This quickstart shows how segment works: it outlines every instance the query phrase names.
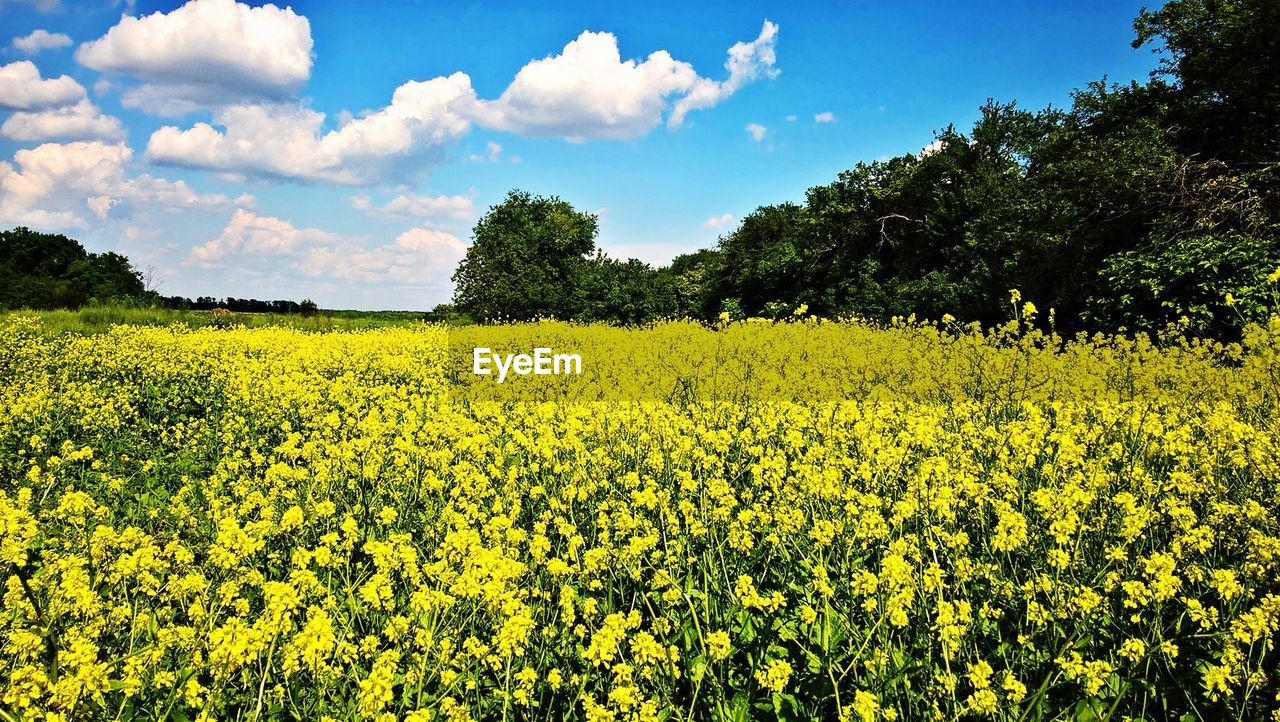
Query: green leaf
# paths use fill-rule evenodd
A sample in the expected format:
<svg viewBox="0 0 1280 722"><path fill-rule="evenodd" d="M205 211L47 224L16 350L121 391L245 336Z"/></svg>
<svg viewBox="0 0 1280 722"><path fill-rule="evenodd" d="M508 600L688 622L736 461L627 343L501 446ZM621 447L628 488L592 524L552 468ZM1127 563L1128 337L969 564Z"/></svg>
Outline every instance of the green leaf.
<svg viewBox="0 0 1280 722"><path fill-rule="evenodd" d="M750 718L750 699L748 693L744 690L740 690L731 700L729 712L730 719L736 722L747 722Z"/></svg>
<svg viewBox="0 0 1280 722"><path fill-rule="evenodd" d="M690 666L690 679L695 683L701 680L707 669L708 663L705 655L698 655L692 662Z"/></svg>
<svg viewBox="0 0 1280 722"><path fill-rule="evenodd" d="M800 718L800 708L798 703L794 696L789 694L774 693L771 698L773 709L779 720L794 720Z"/></svg>

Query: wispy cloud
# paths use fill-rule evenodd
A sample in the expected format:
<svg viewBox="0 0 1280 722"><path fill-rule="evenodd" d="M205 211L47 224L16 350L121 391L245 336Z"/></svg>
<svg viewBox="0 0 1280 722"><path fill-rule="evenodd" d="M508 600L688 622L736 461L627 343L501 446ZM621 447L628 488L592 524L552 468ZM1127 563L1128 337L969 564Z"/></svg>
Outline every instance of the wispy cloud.
<svg viewBox="0 0 1280 722"><path fill-rule="evenodd" d="M72 44L71 38L63 33L51 33L43 29L38 29L25 36L13 38L12 44L15 48L28 55L33 55L43 50L67 47Z"/></svg>
<svg viewBox="0 0 1280 722"><path fill-rule="evenodd" d="M707 219L701 224L702 228L715 230L723 228L729 225L735 220L735 216L731 212L718 215L713 215Z"/></svg>

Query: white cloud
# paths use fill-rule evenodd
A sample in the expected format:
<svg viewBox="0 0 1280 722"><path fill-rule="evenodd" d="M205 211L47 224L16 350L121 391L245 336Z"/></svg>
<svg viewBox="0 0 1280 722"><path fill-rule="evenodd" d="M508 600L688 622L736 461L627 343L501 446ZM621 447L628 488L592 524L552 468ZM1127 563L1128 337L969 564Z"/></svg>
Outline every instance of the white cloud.
<svg viewBox="0 0 1280 722"><path fill-rule="evenodd" d="M125 140L125 129L119 119L103 113L87 99L83 99L76 104L33 112L14 112L0 127L0 135L17 141L41 141L54 139L73 140L84 140L95 139L117 141Z"/></svg>
<svg viewBox="0 0 1280 722"><path fill-rule="evenodd" d="M86 199L86 205L98 219L105 219L109 214L111 208L115 203L114 199L109 196L92 196Z"/></svg>
<svg viewBox="0 0 1280 722"><path fill-rule="evenodd" d="M766 20L757 40L735 44L728 52L728 78L723 83L699 77L690 64L674 60L666 51L653 52L644 61L622 60L613 34L584 32L558 54L526 64L496 101L477 98L466 73L401 84L387 107L356 118L341 112L336 130L326 126L326 116L294 101L229 104L215 109L212 123L198 123L186 130L166 125L151 135L146 156L155 162L240 175L357 185L418 179L443 159L445 146L467 134L472 124L537 137L560 137L571 140L638 138L659 124L671 98L679 97L670 122L676 128L689 110L713 106L759 76L774 76L776 25ZM126 92L125 101L145 102L177 113L196 101L146 87ZM499 161L502 147L490 141L486 156L472 155L473 160ZM194 0L182 9L200 4L229 8L231 0ZM177 12L149 18L171 19ZM126 25L123 21L101 43Z"/></svg>
<svg viewBox="0 0 1280 722"><path fill-rule="evenodd" d="M116 212L127 214L154 207L172 210L216 210L230 208L232 204L223 194L199 193L182 181L173 182L146 174L131 176L126 173L126 167L132 157L132 151L124 143L112 144L95 141L80 141L66 144L47 143L32 149L19 150L13 158L17 166L0 162L0 224L24 224L44 228L85 228L89 226L86 211L101 220Z"/></svg>
<svg viewBox="0 0 1280 722"><path fill-rule="evenodd" d="M785 117L786 122L796 122L797 120L797 115L793 114L790 114Z"/></svg>
<svg viewBox="0 0 1280 722"><path fill-rule="evenodd" d="M253 7L230 0L193 0L168 13L159 12L140 18L125 16L101 38L81 45L76 54L77 61L100 72L137 77L144 85L128 90L122 98L127 105L165 114L185 112L201 107L217 107L252 100L281 100L291 97L308 80L312 65L312 40L308 20L287 7L283 9L271 4Z"/></svg>
<svg viewBox="0 0 1280 722"><path fill-rule="evenodd" d="M370 249L359 245L326 245L308 249L297 262L296 267L308 275L354 281L395 282L416 285L434 285L446 280L466 252L466 245L453 235L442 231L423 228L414 228L400 234L393 243Z"/></svg>
<svg viewBox="0 0 1280 722"><path fill-rule="evenodd" d="M558 54L526 64L498 99L479 102L474 110L476 122L487 127L535 137L560 137L577 142L589 139L639 137L659 124L669 95L688 91L698 78L690 64L675 60L664 50L654 52L641 62L621 59L616 37L610 33L584 31Z"/></svg>
<svg viewBox="0 0 1280 722"><path fill-rule="evenodd" d="M215 126L202 122L185 131L169 125L154 132L147 145L147 157L154 162L257 176L356 185L372 183L390 176L423 175L442 152L442 146L468 133L469 123L454 107L474 99L469 77L460 73L423 82L411 81L397 88L388 107L351 121L335 130L323 132L325 114L302 107L286 105L238 105L222 109L214 115Z"/></svg>
<svg viewBox="0 0 1280 722"><path fill-rule="evenodd" d="M751 122L746 125L745 128L746 132L750 135L753 141L758 142L763 141L768 129L759 123Z"/></svg>
<svg viewBox="0 0 1280 722"><path fill-rule="evenodd" d="M208 268L233 267L245 264L260 266L264 259L276 259L279 270L293 270L315 278L365 282L371 281L426 285L440 282L466 253L466 246L451 233L423 228L414 228L402 233L391 243L368 248L361 238L334 233L314 228L301 228L284 219L260 215L250 210L238 209L218 237L192 249L188 259L192 265Z"/></svg>
<svg viewBox="0 0 1280 722"><path fill-rule="evenodd" d="M699 78L687 94L676 103L668 120L668 127L680 128L687 113L692 110L710 108L728 98L742 87L762 76L769 78L777 77L780 71L774 67L776 62L775 46L778 25L765 19L760 33L754 41L737 43L730 48L725 66L729 73L729 78L720 82Z"/></svg>
<svg viewBox="0 0 1280 722"><path fill-rule="evenodd" d="M124 107L140 110L155 116L170 118L176 118L197 112L207 105L219 107L225 107L214 103L208 104L187 99L176 93L169 87L145 84L140 86L128 87L116 85L122 89L120 101Z"/></svg>
<svg viewBox="0 0 1280 722"><path fill-rule="evenodd" d="M70 46L73 42L68 35L61 33L51 33L43 29L38 29L25 36L14 38L12 42L14 47L26 54L31 55L47 49L55 49Z"/></svg>
<svg viewBox="0 0 1280 722"><path fill-rule="evenodd" d="M357 195L350 199L352 206L373 216L383 218L444 218L456 220L466 220L475 215L474 202L469 196L453 195L428 196L402 192L380 207L374 206L368 195Z"/></svg>
<svg viewBox="0 0 1280 722"><path fill-rule="evenodd" d="M728 50L728 78L722 82L700 77L689 63L676 60L664 49L652 53L642 61L621 59L616 36L610 33L585 31L564 47L560 54L527 63L497 100L477 101L472 114L478 125L533 137L560 137L575 143L595 139L626 139L642 136L660 124L670 99L677 98L667 123L677 129L690 110L713 107L759 76L776 77L774 45L778 26L766 20L757 40L738 43Z"/></svg>
<svg viewBox="0 0 1280 722"><path fill-rule="evenodd" d="M734 215L730 213L723 213L725 214L711 216L701 224L703 229L720 229L725 227L732 223L735 219Z"/></svg>
<svg viewBox="0 0 1280 722"><path fill-rule="evenodd" d="M922 148L917 155L917 158L923 158L938 152L945 146L945 142L941 139L935 139Z"/></svg>
<svg viewBox="0 0 1280 722"><path fill-rule="evenodd" d="M501 159L502 146L496 142L490 141L486 145L486 155L475 154L471 154L468 159L472 162L482 162L499 163Z"/></svg>
<svg viewBox="0 0 1280 722"><path fill-rule="evenodd" d="M196 265L206 267L221 267L227 259L242 256L262 257L267 256L286 256L302 250L307 246L324 244L335 245L348 242L343 236L318 229L300 229L288 221L273 217L259 215L250 209L238 208L218 237L192 249L189 260Z"/></svg>
<svg viewBox="0 0 1280 722"><path fill-rule="evenodd" d="M828 111L815 114L814 119L815 123L835 123L837 119L834 113L829 111Z"/></svg>
<svg viewBox="0 0 1280 722"><path fill-rule="evenodd" d="M86 97L85 89L76 81L67 75L46 79L42 78L38 69L32 61L22 60L0 67L0 109L17 110L33 110L64 105L75 102Z"/></svg>

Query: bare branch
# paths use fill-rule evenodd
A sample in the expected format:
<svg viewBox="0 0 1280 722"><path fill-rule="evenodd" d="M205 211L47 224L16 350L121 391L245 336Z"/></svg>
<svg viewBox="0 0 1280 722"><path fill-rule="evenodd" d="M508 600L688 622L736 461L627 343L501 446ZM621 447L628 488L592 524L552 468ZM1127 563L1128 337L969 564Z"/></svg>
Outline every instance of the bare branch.
<svg viewBox="0 0 1280 722"><path fill-rule="evenodd" d="M913 219L901 214L896 213L892 213L876 219L880 224L880 242L877 247L878 250L883 248L888 239L886 229L886 225L889 220L899 220L919 224L923 224L925 220L919 219Z"/></svg>

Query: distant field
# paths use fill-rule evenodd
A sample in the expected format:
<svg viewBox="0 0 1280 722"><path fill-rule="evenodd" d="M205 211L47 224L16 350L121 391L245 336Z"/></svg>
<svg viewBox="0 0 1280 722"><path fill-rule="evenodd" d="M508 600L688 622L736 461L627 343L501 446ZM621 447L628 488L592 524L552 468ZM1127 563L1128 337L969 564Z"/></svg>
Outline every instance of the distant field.
<svg viewBox="0 0 1280 722"><path fill-rule="evenodd" d="M1242 344L1104 337L1066 342L1013 323L989 333L953 325L751 321L710 326L678 321L635 330L559 323L449 328L382 318L405 327L316 334L293 328L104 327L112 320L79 313L0 320L0 557L6 582L0 617L0 707L19 720L268 719L343 720L850 720L1269 720L1276 709L1280 590L1280 319L1250 330ZM524 352L542 344L583 355L582 376L522 376L500 385L467 369L472 347Z"/></svg>
<svg viewBox="0 0 1280 722"><path fill-rule="evenodd" d="M48 333L95 334L105 332L115 325L160 326L178 324L193 328L223 328L241 325L249 328L270 327L282 327L313 331L354 330L413 325L423 323L425 313L388 311L368 312L343 310L321 311L311 317L297 314L247 313L214 314L207 311L191 311L106 305L85 307L78 310L36 311L0 311L0 321L15 315L32 315L40 319L42 327Z"/></svg>

